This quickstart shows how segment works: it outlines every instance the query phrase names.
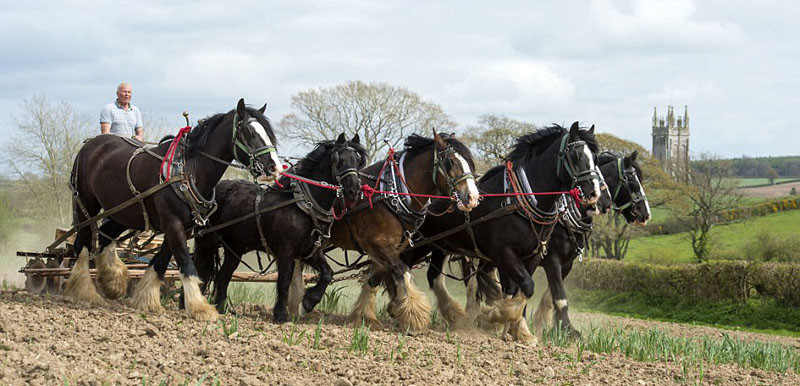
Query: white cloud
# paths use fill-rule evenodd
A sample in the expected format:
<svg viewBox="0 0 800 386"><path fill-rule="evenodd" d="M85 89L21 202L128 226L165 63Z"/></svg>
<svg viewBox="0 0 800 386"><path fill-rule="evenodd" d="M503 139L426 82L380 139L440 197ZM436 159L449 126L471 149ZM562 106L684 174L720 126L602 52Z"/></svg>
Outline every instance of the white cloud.
<svg viewBox="0 0 800 386"><path fill-rule="evenodd" d="M700 21L693 19L696 8L694 1L688 0L633 0L631 12L626 12L616 7L608 0L593 0L590 5L591 15L597 26L608 46L626 47L629 49L658 47L676 49L709 49L733 46L740 43L745 36L742 30L733 23L716 21Z"/></svg>
<svg viewBox="0 0 800 386"><path fill-rule="evenodd" d="M488 62L470 71L462 81L446 87L446 97L462 101L463 107L478 110L479 115L493 111L502 111L506 113L520 113L529 111L533 108L539 109L558 104L568 102L575 90L575 86L570 79L555 72L547 65L541 62L521 60L497 60Z"/></svg>

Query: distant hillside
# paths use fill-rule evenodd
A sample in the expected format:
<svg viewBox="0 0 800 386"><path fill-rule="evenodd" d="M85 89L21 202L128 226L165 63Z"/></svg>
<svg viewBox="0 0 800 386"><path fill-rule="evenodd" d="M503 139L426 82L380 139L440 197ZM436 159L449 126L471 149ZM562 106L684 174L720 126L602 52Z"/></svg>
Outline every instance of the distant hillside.
<svg viewBox="0 0 800 386"><path fill-rule="evenodd" d="M779 177L800 177L800 156L757 157L752 157L744 156L741 158L735 158L721 161L732 163L733 172L735 176L746 178L769 178L770 171L774 170Z"/></svg>

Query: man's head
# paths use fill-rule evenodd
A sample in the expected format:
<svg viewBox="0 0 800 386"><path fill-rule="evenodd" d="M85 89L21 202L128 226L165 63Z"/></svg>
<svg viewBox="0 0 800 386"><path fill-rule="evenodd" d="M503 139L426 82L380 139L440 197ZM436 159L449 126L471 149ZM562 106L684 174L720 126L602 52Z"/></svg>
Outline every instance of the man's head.
<svg viewBox="0 0 800 386"><path fill-rule="evenodd" d="M125 106L130 104L132 92L132 88L130 83L124 82L118 86L116 93L117 97L117 101L120 105Z"/></svg>

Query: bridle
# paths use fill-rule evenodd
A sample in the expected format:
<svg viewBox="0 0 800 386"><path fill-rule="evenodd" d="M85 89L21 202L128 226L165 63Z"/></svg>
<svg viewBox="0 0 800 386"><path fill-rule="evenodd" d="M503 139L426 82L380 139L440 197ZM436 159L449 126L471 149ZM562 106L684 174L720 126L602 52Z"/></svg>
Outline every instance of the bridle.
<svg viewBox="0 0 800 386"><path fill-rule="evenodd" d="M578 185L580 182L597 180L599 184L604 180L597 167L577 172L575 167L573 158L568 155L578 146L587 146L586 142L582 140L571 142L567 142L570 136L569 133L565 133L562 137L559 151L559 155L556 166L557 170L557 176L560 176L562 166L572 181L571 188L577 188L580 192L580 197L585 198L584 192Z"/></svg>
<svg viewBox="0 0 800 386"><path fill-rule="evenodd" d="M628 171L623 168L623 160L621 157L617 157L616 159L619 182L612 196L612 202L615 210L621 211L631 206L631 213L635 216L639 216L638 210L634 204L644 201L646 198L641 189L641 184L635 171L635 170ZM628 202L622 205L617 205L617 198L623 186L624 186L630 198ZM629 184L631 181L636 182L640 189L640 190L636 192L632 191Z"/></svg>
<svg viewBox="0 0 800 386"><path fill-rule="evenodd" d="M345 178L350 175L355 175L358 179L359 173L359 169L364 166L366 162L357 149L351 146L347 146L340 149L334 149L331 155L331 168L332 174L341 188L341 181ZM336 171L336 166L339 162L340 157L339 154L339 150L347 151L351 151L355 153L359 156L359 163L358 167L353 167L340 171Z"/></svg>
<svg viewBox="0 0 800 386"><path fill-rule="evenodd" d="M446 165L448 159L451 164L450 156L451 157L456 154L456 150L452 145L448 144L444 149L434 151L433 161L432 180L435 187L437 184L436 178L438 173L444 177L450 190L449 195L453 198L455 203L459 201L457 185L462 182L471 179L475 181L474 173L470 172L466 172L456 177L452 177L449 175L447 166Z"/></svg>
<svg viewBox="0 0 800 386"><path fill-rule="evenodd" d="M232 138L233 144L233 151L234 159L241 164L246 166L248 171L255 177L257 177L264 174L264 166L257 158L269 153L276 152L275 146L271 144L256 149L250 150L248 147L239 137L240 130L244 130L240 125L246 125L246 127L252 129L250 125L253 122L258 122L257 118L251 117L245 121L239 122L238 117L238 113L234 113L233 122ZM238 155L237 148L246 154L247 154L247 162L242 161Z"/></svg>

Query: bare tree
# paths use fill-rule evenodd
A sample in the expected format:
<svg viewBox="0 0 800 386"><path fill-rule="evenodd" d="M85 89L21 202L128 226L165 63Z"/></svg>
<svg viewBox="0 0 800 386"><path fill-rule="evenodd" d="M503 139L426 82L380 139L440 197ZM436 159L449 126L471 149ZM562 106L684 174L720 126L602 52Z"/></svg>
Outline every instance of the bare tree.
<svg viewBox="0 0 800 386"><path fill-rule="evenodd" d="M70 212L71 196L67 185L74 158L86 138L96 133L94 122L87 114L80 112L73 106L66 102L51 105L43 95L34 95L31 99L22 101L21 115L12 117L12 121L17 131L4 146L6 160L14 175L19 178L28 194L33 198L39 210L39 215L43 218L51 218L56 215L62 225L66 224Z"/></svg>
<svg viewBox="0 0 800 386"><path fill-rule="evenodd" d="M500 115L487 114L480 117L477 126L468 126L465 138L469 143L477 160L482 161L484 168L497 164L501 161L515 143L519 136L538 130L535 124L520 121Z"/></svg>
<svg viewBox="0 0 800 386"><path fill-rule="evenodd" d="M713 238L710 232L714 224L720 221L720 215L723 211L734 208L740 203L741 199L737 192L737 182L729 177L733 174L730 161L722 160L715 156L703 154L698 161L693 162L691 177L685 191L685 197L691 202L691 208L683 217L689 228L688 237L691 242L694 254L699 263L708 259L713 245Z"/></svg>
<svg viewBox="0 0 800 386"><path fill-rule="evenodd" d="M442 130L453 128L455 124L439 105L425 101L417 94L405 88L381 83L366 83L359 81L351 81L344 84L331 87L301 91L292 97L291 107L297 111L284 116L279 125L281 132L287 137L307 143L314 143L322 140L334 138L343 131L349 137L358 133L368 153L370 162L388 149L385 140L393 147L399 146L405 138L412 133L430 133L431 129Z"/></svg>

